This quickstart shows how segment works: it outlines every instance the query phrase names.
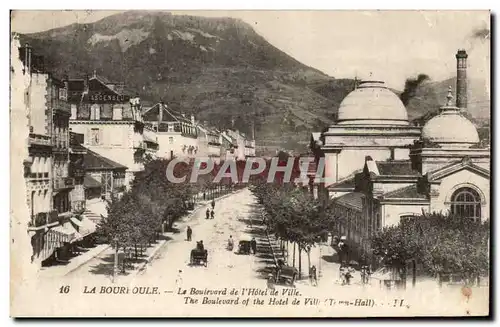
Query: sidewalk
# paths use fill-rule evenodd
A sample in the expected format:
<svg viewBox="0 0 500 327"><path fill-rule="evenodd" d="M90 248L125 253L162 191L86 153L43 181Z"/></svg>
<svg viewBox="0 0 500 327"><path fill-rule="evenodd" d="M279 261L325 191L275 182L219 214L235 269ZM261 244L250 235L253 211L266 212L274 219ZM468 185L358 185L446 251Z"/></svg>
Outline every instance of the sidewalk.
<svg viewBox="0 0 500 327"><path fill-rule="evenodd" d="M39 277L44 278L62 277L70 273L97 256L110 248L110 244L102 244L91 249L87 252L81 254L71 259L68 265L60 265L45 267L41 268L38 274Z"/></svg>

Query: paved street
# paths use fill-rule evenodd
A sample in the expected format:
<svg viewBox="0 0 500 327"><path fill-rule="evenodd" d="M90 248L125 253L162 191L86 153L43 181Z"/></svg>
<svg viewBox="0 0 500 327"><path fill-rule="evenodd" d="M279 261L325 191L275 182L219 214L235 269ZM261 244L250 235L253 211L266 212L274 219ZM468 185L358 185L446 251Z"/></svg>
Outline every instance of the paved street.
<svg viewBox="0 0 500 327"><path fill-rule="evenodd" d="M162 285L169 289L174 289L181 284L203 287L209 286L213 287L219 285L223 287L229 287L233 284L239 287L243 284L265 287L266 267L272 263L272 255L265 253L261 253L256 256L252 255L236 255L238 240L242 237L256 237L258 245L258 252L266 249L265 245L266 239L263 230L260 226L254 226L258 212L254 198L249 190L246 189L217 202L215 209L215 219L205 219L205 210L200 210L192 219L189 224L193 230L193 238L191 242L187 242L185 233L186 223L179 226L181 233L174 235L172 240L160 250L158 257L148 265L147 269L137 276L134 282L139 284L145 282ZM202 240L208 252L208 267L200 266L189 266L189 260L190 252L198 240ZM231 234L235 242L235 248L231 251L226 250L227 240Z"/></svg>
<svg viewBox="0 0 500 327"><path fill-rule="evenodd" d="M255 199L248 188L217 200L215 210L215 219L205 219L205 212L208 205L201 206L193 213L173 226L177 232L165 234L163 244L156 244L159 248L151 262L138 274L130 270L124 275L120 274L117 278L118 284L149 284L160 285L166 289L173 290L182 284L202 287L219 285L223 287L237 286L266 287L266 278L274 264L271 248L260 220L260 211ZM58 279L63 278L74 283L111 282L114 253L113 249L109 248L65 276L54 274ZM328 244L311 249L311 263L317 266L320 277L320 285L333 284L338 280L338 264L333 261L334 251ZM189 255L197 240L203 240L209 259L208 267L200 266L189 266ZM255 237L258 245L258 255L236 255L238 239L245 237ZM307 256L305 251L302 255L302 274L307 277ZM226 249L227 240L231 234L235 242L235 249L231 252ZM186 242L186 229L188 225L193 229L192 242ZM60 267L46 268L45 275L50 276L52 270L55 274ZM298 281L298 288L309 286L308 280ZM278 252L277 244L273 243L274 252ZM298 253L295 261L298 266ZM290 252L289 265L292 263ZM152 252L154 246L147 251Z"/></svg>

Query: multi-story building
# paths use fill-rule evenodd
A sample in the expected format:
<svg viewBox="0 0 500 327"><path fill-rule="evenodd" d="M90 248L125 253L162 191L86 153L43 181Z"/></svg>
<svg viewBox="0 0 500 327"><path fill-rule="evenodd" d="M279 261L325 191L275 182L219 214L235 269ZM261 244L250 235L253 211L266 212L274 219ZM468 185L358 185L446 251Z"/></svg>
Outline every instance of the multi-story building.
<svg viewBox="0 0 500 327"><path fill-rule="evenodd" d="M90 79L87 75L84 79L68 79L68 100L71 105L70 127L72 131L84 135L84 146L102 156L128 167L125 177L125 185L128 186L135 173L144 169L144 163L147 153L155 153L158 147L153 138L146 136L141 114L142 107L138 97L132 98L122 93L122 87L116 83L112 83L99 76L95 73Z"/></svg>
<svg viewBox="0 0 500 327"><path fill-rule="evenodd" d="M255 157L255 140L249 138L244 134L237 130L233 129L228 129L222 133L224 138L232 145L225 151L230 151L225 155L228 157L232 157L237 160L244 160L249 157Z"/></svg>
<svg viewBox="0 0 500 327"><path fill-rule="evenodd" d="M69 174L69 138L68 121L70 114L68 105L66 101L67 92L64 83L54 77L44 69L42 57L34 55L30 46L26 45L20 49L20 57L24 66L24 74L30 74L30 83L27 88L26 98L29 114L28 122L29 126L29 157L25 162L25 174L28 194L27 201L31 216L30 231L33 249L32 262L39 265L55 253L64 252L68 244L73 242L77 239L78 233L71 222L72 214L70 199L70 193L74 186L74 180Z"/></svg>
<svg viewBox="0 0 500 327"><path fill-rule="evenodd" d="M219 131L213 128L209 128L207 124L202 125L199 124L196 126L198 130L198 156L211 158L213 160L219 165L221 158L221 136Z"/></svg>
<svg viewBox="0 0 500 327"><path fill-rule="evenodd" d="M162 101L150 108L145 110L143 114L143 119L146 127L155 131L159 148L157 156L170 159L174 157L185 158L195 158L198 154L198 131L193 115L188 119L185 114L178 113L167 107Z"/></svg>

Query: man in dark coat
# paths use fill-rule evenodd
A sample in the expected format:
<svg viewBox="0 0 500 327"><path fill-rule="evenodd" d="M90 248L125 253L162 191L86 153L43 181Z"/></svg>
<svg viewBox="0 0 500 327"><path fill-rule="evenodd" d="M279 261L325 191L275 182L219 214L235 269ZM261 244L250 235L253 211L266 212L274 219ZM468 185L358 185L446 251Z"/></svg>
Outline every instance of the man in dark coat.
<svg viewBox="0 0 500 327"><path fill-rule="evenodd" d="M251 245L251 246L253 254L256 254L257 248L257 244L255 238L252 238L251 243L250 241Z"/></svg>
<svg viewBox="0 0 500 327"><path fill-rule="evenodd" d="M189 225L187 228L186 234L187 232L187 241L191 241L192 235L192 230Z"/></svg>
<svg viewBox="0 0 500 327"><path fill-rule="evenodd" d="M210 210L211 209L207 208L206 213L206 219L210 219Z"/></svg>

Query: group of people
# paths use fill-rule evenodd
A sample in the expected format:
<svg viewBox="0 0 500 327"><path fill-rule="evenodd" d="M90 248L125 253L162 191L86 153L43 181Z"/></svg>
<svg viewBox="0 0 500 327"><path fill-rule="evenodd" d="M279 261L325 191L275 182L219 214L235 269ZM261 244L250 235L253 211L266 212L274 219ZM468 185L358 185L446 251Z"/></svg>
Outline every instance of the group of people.
<svg viewBox="0 0 500 327"><path fill-rule="evenodd" d="M215 202L216 201L212 200L211 205L212 209L210 211L210 208L207 208L206 213L206 219L214 219L215 211L214 213Z"/></svg>

